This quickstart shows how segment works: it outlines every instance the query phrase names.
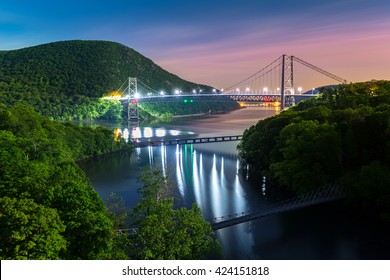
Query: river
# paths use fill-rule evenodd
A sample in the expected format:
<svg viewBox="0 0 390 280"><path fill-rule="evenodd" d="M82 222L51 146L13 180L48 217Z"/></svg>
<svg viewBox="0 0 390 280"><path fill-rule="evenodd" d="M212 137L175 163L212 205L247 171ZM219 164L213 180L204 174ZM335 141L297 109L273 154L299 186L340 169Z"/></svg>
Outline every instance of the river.
<svg viewBox="0 0 390 280"><path fill-rule="evenodd" d="M106 199L112 191L121 195L130 209L136 204L139 198L137 190L142 185L136 181L143 167L150 166L160 169L163 175L167 176L171 187L167 194L174 197L176 207L190 207L194 202L199 206L205 219L209 219L247 211L255 211L268 202L263 195L265 188L262 180L253 181L241 166L236 149L237 141L231 142L136 148L132 153L115 154L83 162L81 166L102 198ZM223 251L225 259L388 259L390 246L386 234L368 221L363 222L339 213L337 203L333 205L323 205L276 215L218 230L216 234L223 247ZM271 107L250 107L222 115L216 115L205 118L195 118L178 119L168 123L160 122L136 124L120 123L104 123L104 125L130 138L155 140L168 138L240 135L247 128L262 119L279 113Z"/></svg>

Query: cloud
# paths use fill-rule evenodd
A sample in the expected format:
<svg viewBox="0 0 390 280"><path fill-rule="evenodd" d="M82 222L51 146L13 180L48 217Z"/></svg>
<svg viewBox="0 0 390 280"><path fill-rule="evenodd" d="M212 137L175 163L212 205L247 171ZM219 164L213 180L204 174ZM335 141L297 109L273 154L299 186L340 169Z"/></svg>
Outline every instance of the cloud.
<svg viewBox="0 0 390 280"><path fill-rule="evenodd" d="M159 65L187 79L213 85L217 87L224 87L250 75L269 63L284 53L298 56L339 75L343 76L352 81L368 80L373 78L384 79L390 76L389 70L383 68L390 63L388 53L390 46L390 39L389 35L390 23L379 20L372 20L358 24L354 22L344 24L336 23L327 26L317 25L298 32L293 36L290 32L293 27L284 29L277 25L267 30L257 30L253 28L245 33L233 36L196 44L186 45L180 44L160 51L154 58ZM363 64L370 68L362 69Z"/></svg>

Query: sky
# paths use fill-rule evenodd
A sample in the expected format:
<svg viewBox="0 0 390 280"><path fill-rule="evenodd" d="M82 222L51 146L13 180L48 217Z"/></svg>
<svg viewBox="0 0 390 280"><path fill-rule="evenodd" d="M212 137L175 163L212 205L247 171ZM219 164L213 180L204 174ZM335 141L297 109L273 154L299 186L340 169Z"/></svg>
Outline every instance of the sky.
<svg viewBox="0 0 390 280"><path fill-rule="evenodd" d="M165 69L187 80L212 86L218 88L225 88L251 75L284 54L296 56L351 82L367 81L373 79L390 79L390 0L329 0L325 1L307 0L286 1L282 0L157 0L84 0L50 1L36 0L32 1L0 0L0 50L13 50L56 41L80 39L85 40L105 40L117 42L132 48L149 58ZM300 82L307 88L313 86L305 78L305 73Z"/></svg>

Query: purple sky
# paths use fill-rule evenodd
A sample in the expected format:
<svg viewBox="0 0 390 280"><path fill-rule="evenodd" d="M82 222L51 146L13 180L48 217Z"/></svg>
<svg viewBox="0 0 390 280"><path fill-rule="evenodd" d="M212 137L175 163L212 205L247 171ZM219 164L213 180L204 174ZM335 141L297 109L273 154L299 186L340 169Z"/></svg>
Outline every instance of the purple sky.
<svg viewBox="0 0 390 280"><path fill-rule="evenodd" d="M390 0L337 0L319 1L297 0L289 2L274 0L209 0L205 1L179 0L154 1L150 0L73 1L75 0L47 2L42 0L30 1L2 0L0 7L0 50L11 50L54 41L77 39L115 41L135 49L169 71L191 81L207 84L219 88L224 88L251 75L283 54L294 55L330 72L353 82L374 79L390 79ZM326 81L313 81L316 79L302 70L301 78L297 82L306 89Z"/></svg>

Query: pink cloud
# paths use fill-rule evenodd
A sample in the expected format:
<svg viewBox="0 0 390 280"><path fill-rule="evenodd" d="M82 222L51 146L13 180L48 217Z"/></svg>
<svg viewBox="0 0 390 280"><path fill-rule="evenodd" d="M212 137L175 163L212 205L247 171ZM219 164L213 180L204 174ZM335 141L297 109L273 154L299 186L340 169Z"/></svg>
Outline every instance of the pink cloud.
<svg viewBox="0 0 390 280"><path fill-rule="evenodd" d="M352 24L336 24L320 27L307 28L293 36L277 27L271 30L261 31L254 30L233 38L227 38L207 43L196 44L174 47L161 51L155 59L157 63L168 70L177 74L189 80L222 88L251 75L284 53L297 56L317 66L353 82L374 79L390 79L390 50L390 22L378 22L372 21L368 25L366 21L360 25ZM306 87L312 87L311 83L307 83Z"/></svg>

